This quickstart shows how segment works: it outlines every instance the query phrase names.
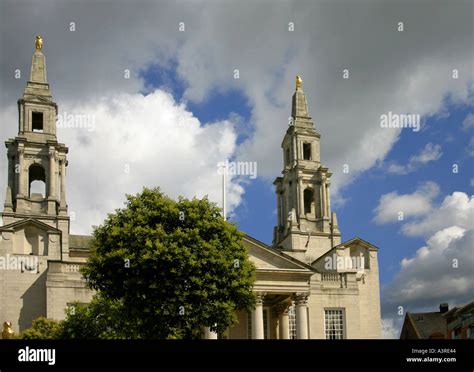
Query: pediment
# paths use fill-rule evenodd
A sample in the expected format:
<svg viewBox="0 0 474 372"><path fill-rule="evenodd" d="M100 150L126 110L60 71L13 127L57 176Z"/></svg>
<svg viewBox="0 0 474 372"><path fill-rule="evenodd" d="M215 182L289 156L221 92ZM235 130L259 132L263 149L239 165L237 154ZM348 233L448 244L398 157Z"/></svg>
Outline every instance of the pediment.
<svg viewBox="0 0 474 372"><path fill-rule="evenodd" d="M295 270L311 272L312 268L304 263L259 241L247 235L243 238L244 244L248 249L250 262L253 262L257 269L268 270Z"/></svg>
<svg viewBox="0 0 474 372"><path fill-rule="evenodd" d="M58 229L40 221L31 218L27 218L20 221L17 221L4 226L0 226L0 231L17 231L25 228L29 226L33 226L39 229L49 233L55 233L60 234L61 230Z"/></svg>

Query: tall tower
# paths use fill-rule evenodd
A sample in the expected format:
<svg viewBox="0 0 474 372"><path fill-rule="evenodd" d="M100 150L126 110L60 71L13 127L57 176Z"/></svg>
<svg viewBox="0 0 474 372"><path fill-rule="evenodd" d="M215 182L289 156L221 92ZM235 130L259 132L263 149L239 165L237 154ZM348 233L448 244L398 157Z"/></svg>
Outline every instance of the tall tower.
<svg viewBox="0 0 474 372"><path fill-rule="evenodd" d="M296 80L296 89L292 99L292 109L289 126L283 139L282 146L284 163L281 177L277 177L274 183L276 190L277 202L278 222L274 229L273 245L277 248L281 249L301 260L311 262L326 252L334 246L340 243L341 236L338 227L335 213L331 212L330 199L330 181L331 173L321 164L320 155L320 135L315 129L314 123L309 115L306 97L302 87L302 79L297 75Z"/></svg>
<svg viewBox="0 0 474 372"><path fill-rule="evenodd" d="M32 221L49 226L59 233L60 244L48 239L38 239L34 236L40 227L28 229L23 239L15 239L14 253L20 253L39 254L43 252L50 258L61 258L62 253L68 253L69 219L66 201L66 188L65 184L68 148L57 141L56 130L57 105L52 99L51 91L47 81L45 57L42 51L43 41L41 37L37 35L35 45L35 50L32 57L31 72L22 97L18 100L19 122L18 135L14 138L6 141L8 164L8 179L3 216L4 227L20 221ZM50 248L57 245L55 249Z"/></svg>

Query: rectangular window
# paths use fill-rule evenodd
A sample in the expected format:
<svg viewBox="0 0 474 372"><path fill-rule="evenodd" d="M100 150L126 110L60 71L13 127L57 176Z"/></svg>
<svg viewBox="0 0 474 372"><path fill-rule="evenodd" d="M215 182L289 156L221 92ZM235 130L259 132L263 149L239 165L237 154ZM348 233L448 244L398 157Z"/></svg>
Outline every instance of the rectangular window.
<svg viewBox="0 0 474 372"><path fill-rule="evenodd" d="M311 160L311 144L309 143L304 143L303 146L303 156L304 160Z"/></svg>
<svg viewBox="0 0 474 372"><path fill-rule="evenodd" d="M43 132L43 113L39 112L32 112L32 128L33 132Z"/></svg>
<svg viewBox="0 0 474 372"><path fill-rule="evenodd" d="M290 150L288 149L286 149L285 156L285 163L286 165L290 165Z"/></svg>
<svg viewBox="0 0 474 372"><path fill-rule="evenodd" d="M326 339L344 339L344 314L343 309L330 309L325 311L325 333Z"/></svg>

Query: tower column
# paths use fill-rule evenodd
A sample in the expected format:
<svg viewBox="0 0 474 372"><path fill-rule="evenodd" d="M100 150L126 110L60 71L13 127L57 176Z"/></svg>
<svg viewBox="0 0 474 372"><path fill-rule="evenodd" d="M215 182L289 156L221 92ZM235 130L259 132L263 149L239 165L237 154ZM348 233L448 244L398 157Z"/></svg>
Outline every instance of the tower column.
<svg viewBox="0 0 474 372"><path fill-rule="evenodd" d="M299 202L298 207L299 205L299 215L300 217L304 217L305 213L304 208L304 188L303 183L301 179L300 178L298 182L299 186L299 190L298 194L299 198Z"/></svg>
<svg viewBox="0 0 474 372"><path fill-rule="evenodd" d="M66 211L67 209L66 200L65 181L66 164L66 160L65 158L61 160L61 180L60 178L61 191L60 210L62 211Z"/></svg>
<svg viewBox="0 0 474 372"><path fill-rule="evenodd" d="M27 194L25 186L26 180L26 176L24 168L24 149L22 145L20 145L18 149L19 159L19 194L23 196L27 196Z"/></svg>
<svg viewBox="0 0 474 372"><path fill-rule="evenodd" d="M50 177L49 184L49 196L52 198L56 198L56 179L55 175L56 173L55 152L56 152L54 148L52 147L51 146L49 154L50 158L50 174L49 179Z"/></svg>
<svg viewBox="0 0 474 372"><path fill-rule="evenodd" d="M277 198L277 214L278 226L279 228L282 224L282 205L280 192L277 189L277 194L276 192Z"/></svg>
<svg viewBox="0 0 474 372"><path fill-rule="evenodd" d="M322 203L323 207L322 208L322 212L323 218L328 217L327 212L327 201L326 182L326 177L325 179L324 175L321 183L322 195Z"/></svg>
<svg viewBox="0 0 474 372"><path fill-rule="evenodd" d="M327 190L327 216L329 217L331 214L330 197L330 184L329 180L326 184Z"/></svg>

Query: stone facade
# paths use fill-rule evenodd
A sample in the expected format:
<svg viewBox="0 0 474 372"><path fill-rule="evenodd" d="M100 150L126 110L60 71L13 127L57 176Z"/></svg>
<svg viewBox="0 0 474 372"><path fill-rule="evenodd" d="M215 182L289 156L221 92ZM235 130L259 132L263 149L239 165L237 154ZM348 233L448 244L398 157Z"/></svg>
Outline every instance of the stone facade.
<svg viewBox="0 0 474 372"><path fill-rule="evenodd" d="M336 215L330 208L330 172L322 164L320 158L320 138L309 115L306 97L298 78L292 104L291 122L282 142L284 164L282 174L275 181L278 211L278 219L271 247L249 236L243 240L256 267L256 282L254 287L257 297L256 309L249 314L242 312L237 313L238 324L219 337L240 339L341 338L380 338L381 328L377 248L358 237L342 243ZM8 162L8 181L3 216L3 225L0 229L0 257L13 263L23 261L20 265L0 271L0 321L10 321L17 332L29 327L33 319L39 316L63 320L66 306L73 301L88 302L92 296L78 270L87 261L89 237L70 235L66 195L67 147L57 141L55 121L57 112L46 77L45 58L40 48L34 52L30 78L19 102L19 136L6 142ZM45 189L43 194L31 192L32 181L44 182ZM204 330L204 338L218 338L211 331Z"/></svg>

